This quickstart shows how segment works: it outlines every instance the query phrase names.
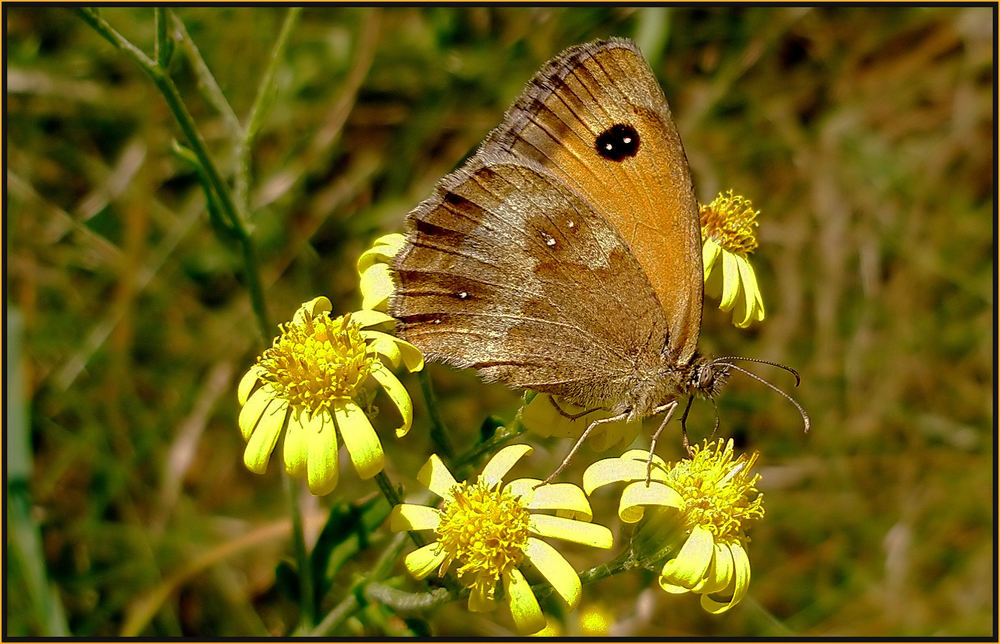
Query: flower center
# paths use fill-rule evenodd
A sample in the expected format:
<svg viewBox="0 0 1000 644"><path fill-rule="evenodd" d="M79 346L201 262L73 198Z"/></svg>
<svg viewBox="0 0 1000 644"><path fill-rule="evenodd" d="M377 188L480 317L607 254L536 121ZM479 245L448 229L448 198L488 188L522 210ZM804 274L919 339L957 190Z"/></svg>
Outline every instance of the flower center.
<svg viewBox="0 0 1000 644"><path fill-rule="evenodd" d="M747 522L764 517L763 496L755 486L761 475L749 473L759 456L755 453L748 458L744 454L734 460L732 441L719 441L701 446L693 445L694 455L690 460L682 460L669 470L667 484L674 488L686 501L685 523L688 530L700 525L710 530L717 541L731 542L739 539Z"/></svg>
<svg viewBox="0 0 1000 644"><path fill-rule="evenodd" d="M457 571L460 581L468 587L479 586L486 597L492 598L496 583L502 576L522 560L529 535L529 514L518 498L496 486L490 487L480 481L475 484L461 483L452 489L453 499L441 510L443 517L436 531L440 546L447 554L445 570L452 560L459 564Z"/></svg>
<svg viewBox="0 0 1000 644"><path fill-rule="evenodd" d="M259 363L267 372L261 379L275 388L280 396L287 400L293 408L305 409L314 414L327 409L337 400L352 398L370 374L375 357L360 334L359 325L351 321L349 314L334 319L323 313L315 317L307 315L301 320L281 325L281 334L259 359Z"/></svg>
<svg viewBox="0 0 1000 644"><path fill-rule="evenodd" d="M729 190L727 194L720 193L709 205L700 205L699 212L703 237L711 238L724 249L732 253L745 256L757 249L756 232L758 211L754 210L749 200Z"/></svg>

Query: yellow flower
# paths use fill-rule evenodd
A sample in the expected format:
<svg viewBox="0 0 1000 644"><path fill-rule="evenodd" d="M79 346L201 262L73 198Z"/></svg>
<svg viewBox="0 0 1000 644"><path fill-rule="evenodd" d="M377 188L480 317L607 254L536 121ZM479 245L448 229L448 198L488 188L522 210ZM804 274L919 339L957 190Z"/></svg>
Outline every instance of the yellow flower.
<svg viewBox="0 0 1000 644"><path fill-rule="evenodd" d="M663 561L659 577L660 587L672 594L691 592L701 595L701 605L708 612L721 613L736 605L746 594L750 579L750 565L746 550L748 541L745 531L750 522L763 516L762 495L755 487L761 475L749 473L759 455L734 457L732 439L725 443L721 440L693 446L693 456L669 467L656 457L647 486L647 451L632 450L615 459L605 459L590 466L584 475L584 489L589 494L598 487L615 482L628 482L619 505L619 514L624 522L635 523L643 519L633 538L632 550L640 559L658 565Z"/></svg>
<svg viewBox="0 0 1000 644"><path fill-rule="evenodd" d="M416 579L423 579L435 571L442 577L453 566L460 583L470 590L468 609L475 612L493 610L500 601L507 606L520 633L531 635L546 626L546 620L521 568L529 563L544 577L567 606L574 607L580 599L581 584L577 573L557 550L537 536L562 539L605 549L612 547L613 537L606 527L591 523L592 511L583 491L572 483L541 484L539 479L521 478L502 485L501 481L519 459L533 451L528 445L512 445L497 451L474 482L457 482L437 455L432 455L417 475L419 481L444 500L440 509L410 504L396 505L391 515L391 529L396 530L434 530L437 540L408 554L404 564ZM533 511L552 511L554 515Z"/></svg>
<svg viewBox="0 0 1000 644"><path fill-rule="evenodd" d="M548 395L539 393L520 411L521 421L527 429L542 437L577 438L583 433L590 423L599 418L609 417L612 413L603 409L573 420L559 413L556 404L569 415L579 414L586 409L561 399L554 399ZM588 446L595 451L603 451L621 443L628 444L636 437L642 426L641 420L627 422L623 421L598 425L587 439Z"/></svg>
<svg viewBox="0 0 1000 644"><path fill-rule="evenodd" d="M762 321L765 316L764 304L754 271L747 257L757 248L756 233L758 211L753 210L751 202L729 190L725 195L721 193L708 205L699 205L703 246L703 261L706 292L713 297L721 297L719 308L727 312L733 309L733 322L737 327L746 328L753 321Z"/></svg>
<svg viewBox="0 0 1000 644"><path fill-rule="evenodd" d="M338 434L360 478L370 478L383 469L384 459L381 443L365 413L378 387L382 387L401 414L403 423L395 432L400 437L408 433L412 420L412 405L408 393L390 370L403 364L412 372L423 367L423 358L416 347L372 327L392 324L392 319L383 313L365 310L334 318L330 317L331 303L326 297L318 297L300 306L290 323L280 325L281 333L242 378L238 388L240 430L247 443L243 458L247 468L258 474L264 473L279 436L284 428L283 459L287 473L307 479L310 491L317 496L330 493L338 482Z"/></svg>
<svg viewBox="0 0 1000 644"><path fill-rule="evenodd" d="M386 312L388 299L394 290L394 284L390 275L389 264L405 243L405 236L398 233L393 233L382 236L375 240L371 248L362 253L357 262L357 267L360 279L359 283L362 294L362 308Z"/></svg>

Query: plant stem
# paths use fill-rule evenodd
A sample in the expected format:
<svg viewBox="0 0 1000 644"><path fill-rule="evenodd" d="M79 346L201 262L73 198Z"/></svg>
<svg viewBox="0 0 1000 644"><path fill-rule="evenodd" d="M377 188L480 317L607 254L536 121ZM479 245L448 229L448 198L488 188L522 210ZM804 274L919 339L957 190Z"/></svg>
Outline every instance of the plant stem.
<svg viewBox="0 0 1000 644"><path fill-rule="evenodd" d="M179 43L184 50L203 96L219 113L222 117L230 137L234 140L238 140L242 135L243 129L236 115L201 55L200 51L189 34L184 23L173 11L169 12L172 26L179 36Z"/></svg>
<svg viewBox="0 0 1000 644"><path fill-rule="evenodd" d="M302 11L302 7L291 7L286 14L285 19L271 53L268 64L258 88L254 101L242 130L242 136L238 143L236 158L237 162L234 191L236 200L243 212L249 212L250 153L257 135L267 113L268 99L271 93L278 64L282 59L284 50L287 45L290 34Z"/></svg>
<svg viewBox="0 0 1000 644"><path fill-rule="evenodd" d="M454 447L446 427L441 419L432 382L426 368L417 373L428 412L430 424L430 437L444 458L449 465L454 457Z"/></svg>
<svg viewBox="0 0 1000 644"><path fill-rule="evenodd" d="M314 623L315 615L314 598L312 576L312 567L308 558L301 513L299 505L299 485L291 476L285 475L285 480L288 493L293 536L293 546L298 569L300 599L301 603L299 620L301 626L310 626Z"/></svg>
<svg viewBox="0 0 1000 644"><path fill-rule="evenodd" d="M398 492L384 471L380 471L374 478L382 494L393 508L403 502ZM409 531L410 538L416 546L420 547L425 545L422 537L416 531Z"/></svg>
<svg viewBox="0 0 1000 644"><path fill-rule="evenodd" d="M176 86L164 68L145 54L112 27L93 8L82 8L77 10L82 19L110 42L133 59L150 78L162 94L198 161L212 189L212 194L206 193L206 199L216 198L221 208L222 214L242 245L245 270L253 308L262 338L265 344L272 331L268 317L256 259L254 245L245 225L246 220L233 201L231 190L222 178L207 151L207 147Z"/></svg>
<svg viewBox="0 0 1000 644"><path fill-rule="evenodd" d="M312 629L304 633L295 633L296 636L303 634L313 637L323 637L328 636L350 615L360 608L360 603L355 592L357 587L352 587L351 589L341 602L325 615L321 622Z"/></svg>

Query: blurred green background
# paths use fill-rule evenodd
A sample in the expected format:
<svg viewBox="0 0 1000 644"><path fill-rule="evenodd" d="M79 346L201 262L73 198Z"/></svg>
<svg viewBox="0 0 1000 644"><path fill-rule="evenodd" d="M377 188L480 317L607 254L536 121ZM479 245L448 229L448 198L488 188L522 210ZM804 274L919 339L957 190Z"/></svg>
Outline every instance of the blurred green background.
<svg viewBox="0 0 1000 644"><path fill-rule="evenodd" d="M995 623L993 383L993 8L824 7L813 8L444 7L306 8L291 33L252 160L252 221L272 323L288 319L299 303L325 293L341 313L359 307L354 261L377 234L401 230L404 215L483 138L537 68L567 45L613 35L636 38L664 87L686 146L700 201L731 187L761 208L760 248L754 258L769 314L764 323L744 332L707 301L701 348L707 353L758 356L797 367L804 381L794 393L813 417L813 431L804 436L796 409L759 384L737 375L719 401L721 433L760 453L767 516L752 527L750 596L729 614L708 616L691 596L667 596L638 573L587 586L582 608L613 615L612 636L989 636ZM66 8L5 5L7 32L7 381L8 635L252 636L290 633L297 613L274 570L289 557L287 500L275 462L262 478L242 466L235 385L263 346L251 312L237 247L212 233L197 176L169 150L180 133L160 94L138 67ZM239 118L249 111L286 8L174 8ZM517 393L480 383L474 374L433 366L441 410L460 445L471 445L487 413L509 419L518 406ZM187 50L178 46L169 68L221 169L231 175L235 148L227 122L200 91ZM427 414L418 400L416 427L406 439L384 438L390 477L415 492L412 477L427 454ZM429 617L438 635L509 635L504 628L455 604ZM152 8L107 8L101 15L145 51L153 52ZM330 498L304 500L310 535L332 505L378 494L348 470ZM344 623L340 635L406 634L405 626L371 609ZM567 451L569 442L548 440L525 465L541 475ZM712 432L713 408L703 401L695 406L689 429L696 440ZM561 617L559 633L581 636L580 611ZM340 572L346 580L372 564L362 557ZM788 389L790 377L764 367L755 370ZM677 459L680 446L667 440L662 455ZM586 451L570 477L596 456Z"/></svg>

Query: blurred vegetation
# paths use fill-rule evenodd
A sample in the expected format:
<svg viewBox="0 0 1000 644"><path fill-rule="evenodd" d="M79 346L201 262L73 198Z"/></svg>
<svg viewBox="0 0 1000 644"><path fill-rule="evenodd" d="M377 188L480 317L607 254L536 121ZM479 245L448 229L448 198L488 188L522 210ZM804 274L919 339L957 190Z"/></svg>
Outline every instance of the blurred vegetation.
<svg viewBox="0 0 1000 644"><path fill-rule="evenodd" d="M760 452L767 514L752 530L750 597L720 618L702 613L694 596L668 597L639 574L610 579L585 589L583 608L611 611L614 636L988 636L994 623L993 318L994 231L993 10L988 7L824 7L812 8L442 7L306 8L290 34L251 159L250 219L272 324L289 317L301 301L326 293L340 312L359 307L354 260L377 234L401 230L404 214L487 133L538 66L566 46L611 34L636 38L663 84L685 142L701 201L731 186L761 208L760 248L754 258L769 314L763 325L741 332L708 301L701 345L706 353L758 356L795 366L804 378L795 395L812 414L813 431L803 436L798 415L786 401L748 379L736 377L720 400L721 432ZM263 346L252 312L238 247L213 234L198 176L170 147L182 135L160 94L139 68L67 8L7 5L7 331L8 635L201 637L287 635L297 622L293 585L286 582L290 554L287 500L275 462L263 478L243 468L234 384ZM173 8L239 119L250 111L286 8ZM518 394L465 373L433 366L442 413L461 444L470 445L487 413L510 419ZM231 124L202 91L188 51L178 44L169 69L222 172L231 177L236 159ZM390 477L414 491L413 476L427 453L427 414L418 400L416 427L407 439L385 438ZM305 500L307 526L313 538L332 508L376 496L376 488L347 471L331 497ZM509 632L455 603L430 616L435 635L503 635ZM341 626L339 635L419 634L426 625L393 617L373 604ZM154 49L152 8L104 8L102 16L151 56ZM712 432L712 406L698 403L689 426L695 439ZM341 580L373 565L362 556L342 563ZM344 597L346 581L322 597L324 612ZM540 451L553 459L565 453L567 441L547 441ZM568 614L561 632L580 636L579 615ZM758 368L785 388L788 376ZM417 380L404 381L419 399Z"/></svg>

